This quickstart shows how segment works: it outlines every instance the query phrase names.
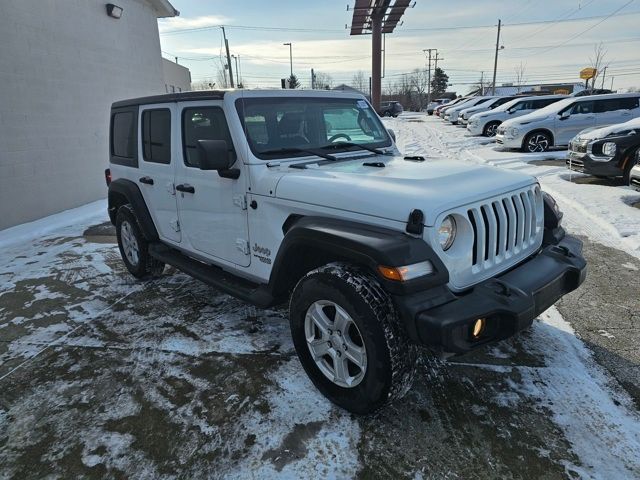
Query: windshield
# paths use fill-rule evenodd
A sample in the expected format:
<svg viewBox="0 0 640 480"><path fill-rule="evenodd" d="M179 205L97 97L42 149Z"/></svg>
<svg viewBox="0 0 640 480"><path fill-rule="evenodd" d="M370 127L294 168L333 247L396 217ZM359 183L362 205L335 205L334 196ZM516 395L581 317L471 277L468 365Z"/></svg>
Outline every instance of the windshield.
<svg viewBox="0 0 640 480"><path fill-rule="evenodd" d="M331 146L333 152L347 151L353 148L354 144L377 148L391 146L391 140L379 117L364 99L350 98L288 97L270 97L266 98L245 98L236 100L236 107L245 131L250 148L256 157L267 160L281 158L301 156L296 150L311 150Z"/></svg>

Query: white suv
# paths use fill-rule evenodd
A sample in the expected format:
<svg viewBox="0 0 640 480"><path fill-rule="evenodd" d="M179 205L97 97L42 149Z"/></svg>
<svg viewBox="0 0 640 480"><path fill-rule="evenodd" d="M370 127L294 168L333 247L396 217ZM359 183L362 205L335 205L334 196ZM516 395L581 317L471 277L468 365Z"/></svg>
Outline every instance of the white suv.
<svg viewBox="0 0 640 480"><path fill-rule="evenodd" d="M405 393L411 384L419 345L425 345L445 355L463 353L512 335L530 325L535 317L566 293L578 287L586 276L580 241L566 234L560 225L561 215L551 197L543 193L535 178L510 171L400 155L392 139L369 103L360 95L344 92L259 90L189 92L128 100L114 103L111 110L108 212L115 226L122 259L129 272L139 278L160 275L167 263L224 292L261 307L288 303L291 334L302 365L317 388L333 402L354 413L369 413Z"/></svg>
<svg viewBox="0 0 640 480"><path fill-rule="evenodd" d="M467 125L467 131L473 135L483 135L487 137L492 137L496 135L497 128L503 121L523 116L567 97L566 95L551 95L547 96L539 96L517 97L492 110L472 115L469 119Z"/></svg>
<svg viewBox="0 0 640 480"><path fill-rule="evenodd" d="M458 117L461 110L485 103L496 97L494 96L476 96L468 99L460 104L446 110L444 117L444 121L450 122L455 125L458 123Z"/></svg>
<svg viewBox="0 0 640 480"><path fill-rule="evenodd" d="M483 112L495 109L506 103L511 101L514 97L512 96L505 96L501 97L496 97L488 101L472 107L465 108L461 110L458 116L459 124L466 126L471 116Z"/></svg>
<svg viewBox="0 0 640 480"><path fill-rule="evenodd" d="M540 152L548 150L551 146L567 146L572 138L581 131L593 127L603 126L625 122L640 115L640 93L629 93L627 94L613 94L566 98L537 111L512 120L507 120L498 127L496 137L498 143L507 148L521 149L526 152Z"/></svg>

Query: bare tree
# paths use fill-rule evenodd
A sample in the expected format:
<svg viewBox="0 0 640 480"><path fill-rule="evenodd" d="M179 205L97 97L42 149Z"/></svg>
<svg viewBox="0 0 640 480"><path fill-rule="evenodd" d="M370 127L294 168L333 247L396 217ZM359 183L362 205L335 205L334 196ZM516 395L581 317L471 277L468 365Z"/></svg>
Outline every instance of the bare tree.
<svg viewBox="0 0 640 480"><path fill-rule="evenodd" d="M521 63L515 67L515 83L517 87L517 93L520 93L522 87L526 82L526 64Z"/></svg>
<svg viewBox="0 0 640 480"><path fill-rule="evenodd" d="M365 76L364 71L358 71L352 78L352 86L359 91L364 93L368 91L368 80Z"/></svg>
<svg viewBox="0 0 640 480"><path fill-rule="evenodd" d="M333 81L332 77L328 74L321 72L315 72L315 89L322 89L327 90L331 89L333 85Z"/></svg>
<svg viewBox="0 0 640 480"><path fill-rule="evenodd" d="M229 85L228 78L226 73L226 69L224 67L218 68L217 75L217 85L221 88L229 88L230 84Z"/></svg>
<svg viewBox="0 0 640 480"><path fill-rule="evenodd" d="M593 55L589 57L590 66L596 70L596 74L591 80L591 84L592 88L595 88L597 78L599 77L603 69L607 68L610 62L606 61L606 56L608 52L601 41L600 43L594 45L594 50Z"/></svg>
<svg viewBox="0 0 640 480"><path fill-rule="evenodd" d="M426 102L426 92L428 88L428 83L429 79L427 71L420 69L414 69L409 78L412 89L415 93L415 98L412 99L412 105L420 112Z"/></svg>

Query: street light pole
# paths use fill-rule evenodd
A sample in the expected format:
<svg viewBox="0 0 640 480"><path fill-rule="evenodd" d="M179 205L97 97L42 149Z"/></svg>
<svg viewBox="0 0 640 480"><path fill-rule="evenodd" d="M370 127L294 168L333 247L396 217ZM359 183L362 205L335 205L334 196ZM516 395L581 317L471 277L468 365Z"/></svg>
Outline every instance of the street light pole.
<svg viewBox="0 0 640 480"><path fill-rule="evenodd" d="M237 84L239 85L242 83L240 78L239 67L238 69L239 56L233 55L230 56L233 58L234 58L236 69L236 76Z"/></svg>
<svg viewBox="0 0 640 480"><path fill-rule="evenodd" d="M289 46L290 54L290 75L293 76L292 59L292 43L288 42L289 43L283 43L283 45L287 45Z"/></svg>

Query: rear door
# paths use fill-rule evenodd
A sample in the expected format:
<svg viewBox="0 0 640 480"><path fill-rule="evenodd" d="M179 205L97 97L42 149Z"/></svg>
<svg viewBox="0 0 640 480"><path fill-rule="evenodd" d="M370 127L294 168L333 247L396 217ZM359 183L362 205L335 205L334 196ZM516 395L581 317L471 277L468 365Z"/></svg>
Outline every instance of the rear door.
<svg viewBox="0 0 640 480"><path fill-rule="evenodd" d="M222 101L207 101L205 105L194 102L178 104L179 116L181 124L181 155L176 167L176 185L178 209L183 236L183 242L187 248L215 260L221 260L242 266L248 266L250 262L246 196L246 174L231 137L226 119ZM200 160L197 148L198 140L223 140L227 142L229 153L235 160L234 167L240 168L241 172L239 179L221 177L217 171L204 171L199 168Z"/></svg>
<svg viewBox="0 0 640 480"><path fill-rule="evenodd" d="M177 243L181 242L181 233L179 228L177 206L174 185L175 168L178 151L175 147L177 136L173 121L175 110L175 104L141 105L139 112L139 123L140 141L138 146L139 174L135 180L138 185L150 212L161 239Z"/></svg>
<svg viewBox="0 0 640 480"><path fill-rule="evenodd" d="M638 97L625 97L619 98L599 99L595 101L596 125L603 126L626 122L631 119L638 116Z"/></svg>
<svg viewBox="0 0 640 480"><path fill-rule="evenodd" d="M556 116L555 123L555 145L567 145L571 139L581 131L587 128L595 126L596 118L594 111L594 101L591 100L577 102L567 107ZM561 114L565 111L568 111L570 115L566 118L562 118Z"/></svg>

